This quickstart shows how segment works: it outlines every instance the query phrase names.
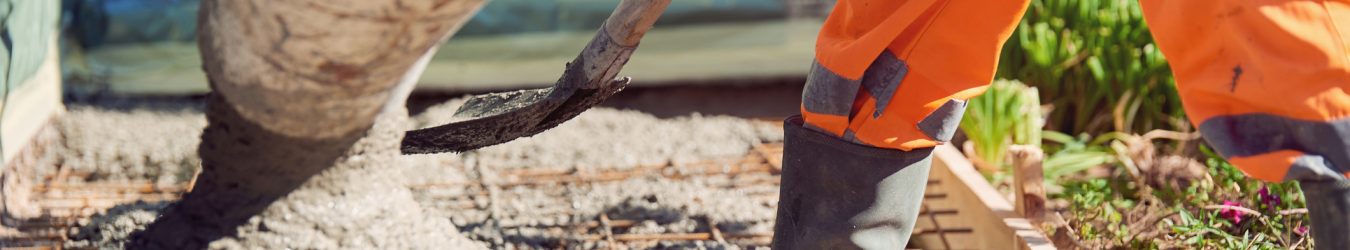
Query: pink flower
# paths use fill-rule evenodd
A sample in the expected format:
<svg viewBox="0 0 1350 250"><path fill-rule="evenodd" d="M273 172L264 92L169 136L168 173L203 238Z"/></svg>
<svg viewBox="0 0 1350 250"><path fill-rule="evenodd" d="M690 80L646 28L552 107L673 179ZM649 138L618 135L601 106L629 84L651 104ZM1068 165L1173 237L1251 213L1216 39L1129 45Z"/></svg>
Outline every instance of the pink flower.
<svg viewBox="0 0 1350 250"><path fill-rule="evenodd" d="M1295 228L1294 227L1294 232L1299 235L1305 235L1308 233L1309 229L1307 226L1299 226Z"/></svg>
<svg viewBox="0 0 1350 250"><path fill-rule="evenodd" d="M1220 218L1221 217L1229 220L1235 224L1241 223L1242 218L1244 215L1241 211L1234 209L1224 208L1219 211ZM1241 207L1240 203L1232 201L1224 201L1222 205L1236 207Z"/></svg>
<svg viewBox="0 0 1350 250"><path fill-rule="evenodd" d="M1264 186L1258 190L1260 201L1268 207L1272 209L1278 206L1282 203L1282 199L1276 195L1272 195L1267 187Z"/></svg>

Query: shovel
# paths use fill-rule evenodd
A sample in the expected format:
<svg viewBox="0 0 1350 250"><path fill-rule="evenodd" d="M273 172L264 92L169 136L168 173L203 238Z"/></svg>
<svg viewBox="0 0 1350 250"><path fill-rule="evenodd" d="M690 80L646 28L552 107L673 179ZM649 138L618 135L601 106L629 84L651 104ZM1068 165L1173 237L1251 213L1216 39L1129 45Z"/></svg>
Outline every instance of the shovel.
<svg viewBox="0 0 1350 250"><path fill-rule="evenodd" d="M567 64L563 74L554 87L479 95L471 98L452 115L462 121L407 132L401 146L402 154L420 154L467 151L508 142L517 138L531 136L552 128L576 116L622 90L630 82L631 78L614 79L637 47L640 40L669 5L670 0L623 0L577 58Z"/></svg>

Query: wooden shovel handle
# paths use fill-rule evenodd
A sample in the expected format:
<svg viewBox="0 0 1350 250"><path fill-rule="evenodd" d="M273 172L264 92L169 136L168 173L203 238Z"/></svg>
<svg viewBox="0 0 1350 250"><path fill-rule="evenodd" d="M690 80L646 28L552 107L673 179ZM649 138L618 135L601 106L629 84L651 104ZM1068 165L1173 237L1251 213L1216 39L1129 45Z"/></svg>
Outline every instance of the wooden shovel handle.
<svg viewBox="0 0 1350 250"><path fill-rule="evenodd" d="M637 47L641 39L659 18L671 1L667 0L624 0L615 9L594 37L582 51L578 57L568 65L563 77L555 86L565 88L594 89L607 88L616 83L612 82Z"/></svg>
<svg viewBox="0 0 1350 250"><path fill-rule="evenodd" d="M604 29L613 40L618 44L624 46L635 46L646 32L651 29L653 25L659 18L671 1L669 0L624 0L616 7L614 11L604 24Z"/></svg>

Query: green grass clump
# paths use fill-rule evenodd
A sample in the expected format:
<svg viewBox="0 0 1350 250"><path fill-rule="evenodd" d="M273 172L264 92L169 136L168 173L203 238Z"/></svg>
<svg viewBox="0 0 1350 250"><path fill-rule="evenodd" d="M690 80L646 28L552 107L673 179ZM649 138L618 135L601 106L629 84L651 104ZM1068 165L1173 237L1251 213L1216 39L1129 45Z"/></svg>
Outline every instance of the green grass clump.
<svg viewBox="0 0 1350 250"><path fill-rule="evenodd" d="M1036 88L1029 87L1017 81L1001 80L992 83L983 95L970 99L960 127L973 145L975 152L988 167L1001 169L1006 167L1005 158L1009 146L1015 144L1040 146L1041 138L1041 128L1044 122L1040 110L1040 101Z"/></svg>
<svg viewBox="0 0 1350 250"><path fill-rule="evenodd" d="M1047 125L1051 129L1071 134L1088 133L1096 134L1112 131L1141 133L1156 129L1184 130L1184 117L1169 68L1162 54L1154 44L1137 2L1132 0L1081 1L1077 0L1033 0L1028 11L1003 50L998 71L999 78L1017 79L1039 89L1041 96L1058 110L1052 113ZM1112 113L1120 113L1117 119Z"/></svg>

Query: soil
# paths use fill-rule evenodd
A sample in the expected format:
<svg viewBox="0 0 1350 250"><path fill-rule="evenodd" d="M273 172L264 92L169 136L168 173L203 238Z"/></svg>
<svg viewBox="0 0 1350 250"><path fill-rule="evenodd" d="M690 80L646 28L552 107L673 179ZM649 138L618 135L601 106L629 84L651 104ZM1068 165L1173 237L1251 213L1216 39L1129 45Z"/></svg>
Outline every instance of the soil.
<svg viewBox="0 0 1350 250"><path fill-rule="evenodd" d="M663 175L642 176L619 181L517 186L479 185L409 189L405 186L429 183L495 183L500 173L515 171L560 171L578 173L634 169L646 166L667 166L666 172L706 171L693 164L720 164L728 167L759 143L781 141L782 133L775 123L722 116L693 115L664 119L636 111L595 108L543 134L461 154L397 155L379 152L365 159L346 158L363 166L332 173L322 179L339 180L357 175L374 175L357 179L387 179L364 184L379 192L345 198L362 200L359 207L338 208L310 202L313 197L335 195L322 192L293 194L268 206L262 214L237 227L239 236L215 242L213 248L309 246L417 248L380 240L397 235L425 235L428 242L485 246L491 248L559 248L584 249L607 248L617 244L638 248L729 249L758 246L767 242L730 238L721 241L707 240L613 241L596 240L594 236L616 234L707 233L713 228L726 235L753 235L771 232L777 185L756 180L771 178L770 174L710 175L674 178ZM87 173L74 182L151 181L163 184L182 184L197 171L196 148L204 122L199 105L192 100L165 104L72 104L69 114L61 122L61 132L66 135L57 166ZM103 213L84 225L66 246L114 247L160 212L163 204L127 204ZM463 102L461 98L430 107L403 128L443 125ZM611 228L570 229L565 226L598 219L633 223ZM398 136L389 124L360 142L379 146ZM361 223L333 226L349 230L336 232L314 230L313 224L334 223L331 218L356 216L338 221ZM416 203L389 202L384 197L411 197ZM417 214L446 219L419 220ZM449 228L431 234L423 228ZM324 185L321 180L303 185ZM462 240L455 229L470 241Z"/></svg>

